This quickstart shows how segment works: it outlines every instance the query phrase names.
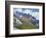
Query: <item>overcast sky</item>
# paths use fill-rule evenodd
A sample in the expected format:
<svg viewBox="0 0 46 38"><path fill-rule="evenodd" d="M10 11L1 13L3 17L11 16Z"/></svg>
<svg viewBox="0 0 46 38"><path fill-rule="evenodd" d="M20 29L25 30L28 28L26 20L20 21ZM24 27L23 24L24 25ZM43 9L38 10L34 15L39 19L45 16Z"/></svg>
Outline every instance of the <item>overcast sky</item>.
<svg viewBox="0 0 46 38"><path fill-rule="evenodd" d="M16 13L16 11L23 13L29 14L28 13L33 16L37 19L39 19L39 9L29 9L25 8L27 9L23 8L16 8L15 10L14 8L14 13Z"/></svg>

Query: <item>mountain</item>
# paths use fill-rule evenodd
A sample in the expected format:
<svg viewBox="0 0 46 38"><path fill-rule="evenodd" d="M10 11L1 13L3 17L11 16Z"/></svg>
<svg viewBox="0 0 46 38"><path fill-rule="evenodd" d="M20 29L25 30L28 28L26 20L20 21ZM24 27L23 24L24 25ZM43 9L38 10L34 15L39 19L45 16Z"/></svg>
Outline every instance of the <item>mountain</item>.
<svg viewBox="0 0 46 38"><path fill-rule="evenodd" d="M26 20L28 22L33 24L38 26L39 22L40 21L36 19L36 18L29 14L23 13L16 11L16 13L14 15L16 18ZM31 22L29 22L29 21L30 21Z"/></svg>

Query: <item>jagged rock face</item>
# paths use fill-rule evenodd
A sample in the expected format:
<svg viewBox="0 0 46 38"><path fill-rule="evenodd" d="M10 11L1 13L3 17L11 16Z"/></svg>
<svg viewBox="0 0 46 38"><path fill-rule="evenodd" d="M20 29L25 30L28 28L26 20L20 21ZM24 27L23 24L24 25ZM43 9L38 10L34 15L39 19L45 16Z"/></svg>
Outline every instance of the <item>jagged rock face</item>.
<svg viewBox="0 0 46 38"><path fill-rule="evenodd" d="M14 25L16 26L17 25L21 25L22 23L20 20L15 17L14 18Z"/></svg>

